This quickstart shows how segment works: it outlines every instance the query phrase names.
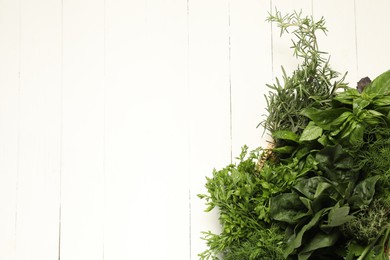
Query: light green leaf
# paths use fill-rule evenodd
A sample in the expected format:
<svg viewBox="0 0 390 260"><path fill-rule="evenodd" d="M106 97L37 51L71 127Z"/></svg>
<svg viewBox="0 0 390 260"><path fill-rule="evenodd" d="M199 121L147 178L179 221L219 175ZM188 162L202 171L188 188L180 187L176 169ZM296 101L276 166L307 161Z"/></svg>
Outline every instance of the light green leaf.
<svg viewBox="0 0 390 260"><path fill-rule="evenodd" d="M335 227L340 226L353 219L354 217L351 215L349 215L350 209L350 207L346 205L345 205L341 207L337 203L329 212L328 219L328 223L320 227Z"/></svg>
<svg viewBox="0 0 390 260"><path fill-rule="evenodd" d="M344 113L332 123L332 127L330 127L334 130L329 134L332 136L336 136L341 133L345 131L349 126L355 122L353 114L351 112L347 112L345 113Z"/></svg>
<svg viewBox="0 0 390 260"><path fill-rule="evenodd" d="M339 108L324 110L312 108L308 108L302 110L301 114L311 119L318 126L324 129L325 130L332 130L332 123L345 112L350 112L350 109L346 108Z"/></svg>
<svg viewBox="0 0 390 260"><path fill-rule="evenodd" d="M330 144L330 140L329 139L326 135L322 135L317 141L324 146L328 145Z"/></svg>
<svg viewBox="0 0 390 260"><path fill-rule="evenodd" d="M353 130L350 134L348 138L349 138L349 142L354 145L354 144L358 144L363 141L364 131L365 127L362 124L358 123L357 123L354 128Z"/></svg>
<svg viewBox="0 0 390 260"><path fill-rule="evenodd" d="M272 151L283 154L289 154L293 153L293 151L297 148L293 146L281 146L283 147L279 147L272 149Z"/></svg>
<svg viewBox="0 0 390 260"><path fill-rule="evenodd" d="M350 121L353 117L353 113L351 111L347 111L340 115L340 116L330 123L330 126L331 130L335 130L341 127L342 128L344 127L346 123Z"/></svg>
<svg viewBox="0 0 390 260"><path fill-rule="evenodd" d="M374 94L378 95L382 94L387 95L390 93L390 70L387 71L383 73L373 80L371 84L364 88L363 92L367 93L368 94Z"/></svg>
<svg viewBox="0 0 390 260"><path fill-rule="evenodd" d="M378 98L373 101L374 106L378 107L389 106L390 106L390 97L389 95L385 95L385 96L376 97Z"/></svg>
<svg viewBox="0 0 390 260"><path fill-rule="evenodd" d="M356 112L361 110L365 108L369 105L370 105L371 101L369 100L364 99L360 97L353 100L353 110L355 114Z"/></svg>
<svg viewBox="0 0 390 260"><path fill-rule="evenodd" d="M272 133L272 136L276 139L287 140L297 142L299 141L299 136L294 133L295 132L284 130L280 130Z"/></svg>
<svg viewBox="0 0 390 260"><path fill-rule="evenodd" d="M300 137L299 141L310 141L314 140L318 138L322 135L323 129L315 124L312 120L306 127L302 133L301 137Z"/></svg>
<svg viewBox="0 0 390 260"><path fill-rule="evenodd" d="M360 97L360 95L357 89L349 88L346 91L338 93L337 94L334 98L334 100L336 100L344 104L352 105L354 99L358 97Z"/></svg>

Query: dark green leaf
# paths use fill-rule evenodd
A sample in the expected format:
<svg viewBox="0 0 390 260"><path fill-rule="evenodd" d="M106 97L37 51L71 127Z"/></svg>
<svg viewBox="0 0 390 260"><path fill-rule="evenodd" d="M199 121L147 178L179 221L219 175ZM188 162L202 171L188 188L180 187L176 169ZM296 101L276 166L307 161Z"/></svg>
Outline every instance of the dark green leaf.
<svg viewBox="0 0 390 260"><path fill-rule="evenodd" d="M362 246L358 244L354 241L348 245L346 260L354 260L363 253L365 248Z"/></svg>
<svg viewBox="0 0 390 260"><path fill-rule="evenodd" d="M298 149L297 150L294 156L296 159L300 160L309 154L310 154L311 150L308 146L303 146Z"/></svg>
<svg viewBox="0 0 390 260"><path fill-rule="evenodd" d="M270 203L270 215L272 219L293 224L297 223L300 219L307 215L307 210L305 206L299 199L299 195L295 193L284 193L286 194L281 194L271 198Z"/></svg>
<svg viewBox="0 0 390 260"><path fill-rule="evenodd" d="M298 260L307 260L313 252L314 251L318 249L323 248L329 247L335 244L339 236L339 232L332 232L328 234L320 232L319 232L313 237L315 238L310 239L298 256Z"/></svg>
<svg viewBox="0 0 390 260"><path fill-rule="evenodd" d="M329 229L330 228L340 226L346 223L354 218L351 214L349 216L350 208L347 204L341 207L340 206L338 202L329 212L327 225L325 224L321 225L321 227L324 231L328 231Z"/></svg>
<svg viewBox="0 0 390 260"><path fill-rule="evenodd" d="M304 195L308 198L312 200L314 199L323 193L327 188L331 187L328 180L323 177L318 176L307 179L302 179L298 181L294 188L295 189Z"/></svg>
<svg viewBox="0 0 390 260"><path fill-rule="evenodd" d="M323 149L319 152L318 152L315 159L319 162L318 167L326 173L326 177L333 181L336 181L340 183L347 182L354 182L358 176L356 167L353 158L344 151L340 145L333 146L328 146Z"/></svg>
<svg viewBox="0 0 390 260"><path fill-rule="evenodd" d="M332 187L334 186L328 182L320 182L317 187L316 192L314 195L314 198L318 198L321 195L327 190Z"/></svg>
<svg viewBox="0 0 390 260"><path fill-rule="evenodd" d="M305 158L299 161L299 176L303 176L307 174L307 173L311 171L315 171L318 169L317 164L318 166L318 162L315 159L314 155L310 154L308 154Z"/></svg>
<svg viewBox="0 0 390 260"><path fill-rule="evenodd" d="M310 215L308 214L312 214L313 211L312 206L312 200L309 199L305 197L300 196L302 197L299 197L300 200L305 206L308 210L307 214Z"/></svg>
<svg viewBox="0 0 390 260"><path fill-rule="evenodd" d="M380 176L374 176L365 179L356 185L356 186L350 199L349 200L349 204L354 208L360 208L364 206L368 206L371 202L375 193L375 187L376 183L380 178Z"/></svg>
<svg viewBox="0 0 390 260"><path fill-rule="evenodd" d="M295 249L300 247L302 244L303 235L304 235L306 231L310 230L313 227L317 225L323 214L325 210L326 209L322 209L322 210L316 213L311 219L308 224L304 225L301 229L297 234L298 235L294 235L289 239L287 249L286 247L285 254L284 253L285 258L292 253Z"/></svg>

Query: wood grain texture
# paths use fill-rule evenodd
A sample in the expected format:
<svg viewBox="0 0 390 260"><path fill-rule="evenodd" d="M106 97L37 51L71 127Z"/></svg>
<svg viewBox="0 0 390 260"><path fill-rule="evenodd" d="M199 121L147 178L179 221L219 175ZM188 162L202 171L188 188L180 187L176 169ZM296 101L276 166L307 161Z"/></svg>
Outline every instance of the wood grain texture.
<svg viewBox="0 0 390 260"><path fill-rule="evenodd" d="M103 1L65 1L63 7L63 102L63 117L61 193L61 260L103 259L103 217L104 171L103 167L104 151L104 65L104 6Z"/></svg>
<svg viewBox="0 0 390 260"><path fill-rule="evenodd" d="M37 3L26 1L20 1L21 14L20 21L21 25L20 38L20 77L19 100L20 104L19 145L17 201L16 246L16 259L56 259L58 255L59 223L59 193L60 129L60 42L60 1L41 1Z"/></svg>
<svg viewBox="0 0 390 260"><path fill-rule="evenodd" d="M0 204L1 208L0 221L0 258L14 260L16 255L16 218L17 196L16 192L18 179L18 146L19 112L19 56L20 38L19 33L20 23L19 6L16 1L8 0L10 1L0 1L0 34L2 38L0 42L0 91L1 95L0 110Z"/></svg>
<svg viewBox="0 0 390 260"><path fill-rule="evenodd" d="M261 126L256 127L264 118L265 110L265 95L270 90L265 86L273 81L272 77L271 28L270 24L265 22L270 10L270 5L268 1L245 1L231 1L230 10L231 60L232 114L232 146L233 156L236 157L241 153L241 148L245 143L250 149L254 149L260 146L267 147L266 141L268 137Z"/></svg>
<svg viewBox="0 0 390 260"><path fill-rule="evenodd" d="M389 64L390 56L390 52L386 50L390 44L390 35L388 32L388 12L390 3L386 0L375 1L375 4L366 0L359 1L355 1L356 17L357 60L358 64L357 68L358 72L358 81L362 78L368 76L373 79L390 68Z"/></svg>
<svg viewBox="0 0 390 260"><path fill-rule="evenodd" d="M215 0L180 1L174 0L155 1L99 0L54 0L18 1L0 0L0 259L116 260L121 259L195 259L207 247L201 239L201 231L219 232L218 212L204 213L205 205L196 195L205 192L205 176L211 176L213 168L219 169L232 162L244 143L253 148L266 144L267 135L262 136L262 129L256 127L265 111L264 95L269 91L265 85L281 77L281 65L290 73L300 62L292 56L291 41L288 34L279 39L279 28L266 22L267 12L275 12L275 7L283 13L302 10L303 15L325 16L329 36L319 36L320 48L331 53L331 66L340 72L349 71L347 80L352 88L359 78L366 76L373 78L388 68L389 53L386 49L390 40L385 19L390 3L384 0L377 1L373 4L365 0L330 1L308 0L291 1L275 0L261 1Z"/></svg>
<svg viewBox="0 0 390 260"><path fill-rule="evenodd" d="M200 239L202 231L212 230L219 233L219 229L216 211L209 213L203 212L205 208L204 202L198 198L197 194L204 193L205 176L211 176L213 168L221 168L231 161L231 109L230 104L231 98L229 76L229 6L227 1L202 1L190 1L189 10L189 58L190 114L190 155L189 159L190 165L191 200L191 259L198 259L197 255L206 249L205 243Z"/></svg>
<svg viewBox="0 0 390 260"><path fill-rule="evenodd" d="M189 220L188 195L189 191L188 178L188 129L189 125L188 110L188 91L186 86L187 60L187 30L186 25L187 7L185 2L170 1L160 2L144 2L112 1L107 4L107 132L106 153L107 157L106 186L105 255L107 259L186 259L189 255Z"/></svg>

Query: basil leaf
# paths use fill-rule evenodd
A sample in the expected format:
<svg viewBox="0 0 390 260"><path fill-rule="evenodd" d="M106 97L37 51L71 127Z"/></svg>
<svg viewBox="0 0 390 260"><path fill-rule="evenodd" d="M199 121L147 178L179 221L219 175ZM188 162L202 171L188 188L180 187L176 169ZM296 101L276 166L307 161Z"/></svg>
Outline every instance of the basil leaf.
<svg viewBox="0 0 390 260"><path fill-rule="evenodd" d="M318 126L325 130L332 130L332 123L341 115L346 112L350 112L350 109L346 108L337 108L333 109L323 110L312 108L308 108L302 110L301 114L311 119Z"/></svg>
<svg viewBox="0 0 390 260"><path fill-rule="evenodd" d="M272 151L283 154L292 154L292 152L297 148L293 146L283 146L281 147L273 148Z"/></svg>
<svg viewBox="0 0 390 260"><path fill-rule="evenodd" d="M379 107L386 106L390 106L390 96L386 95L387 96L380 96L376 98L373 102L374 106Z"/></svg>
<svg viewBox="0 0 390 260"><path fill-rule="evenodd" d="M364 88L363 92L370 94L370 93L378 95L381 94L388 95L390 92L390 70L388 70L380 75L376 78L374 79L372 83Z"/></svg>
<svg viewBox="0 0 390 260"><path fill-rule="evenodd" d="M353 110L355 114L356 112L361 110L365 108L369 105L370 105L371 101L364 99L360 97L353 100Z"/></svg>
<svg viewBox="0 0 390 260"><path fill-rule="evenodd" d="M334 100L336 100L344 104L352 105L354 99L360 97L360 95L357 89L349 88L343 92L337 93L337 94L334 98Z"/></svg>
<svg viewBox="0 0 390 260"><path fill-rule="evenodd" d="M331 130L333 130L337 129L337 127L341 126L342 129L344 127L347 122L351 121L353 117L353 113L349 111L347 111L342 114L332 122L331 121L330 126Z"/></svg>
<svg viewBox="0 0 390 260"><path fill-rule="evenodd" d="M311 121L306 127L302 133L300 138L299 140L300 142L305 141L310 141L314 140L318 138L322 135L323 129L315 124L315 123Z"/></svg>
<svg viewBox="0 0 390 260"><path fill-rule="evenodd" d="M280 130L272 133L272 136L276 139L287 140L297 142L299 141L299 137L298 135L291 131L285 130Z"/></svg>
<svg viewBox="0 0 390 260"><path fill-rule="evenodd" d="M349 142L354 145L354 144L358 144L363 140L364 132L365 127L362 124L358 123L355 126L355 127L351 133L350 132L349 138Z"/></svg>
<svg viewBox="0 0 390 260"><path fill-rule="evenodd" d="M352 121L353 124L353 115L351 112L348 112L344 113L337 119L332 123L332 129L336 129L329 134L332 136L336 136L341 133L344 132L350 127ZM337 127L339 128L336 128Z"/></svg>

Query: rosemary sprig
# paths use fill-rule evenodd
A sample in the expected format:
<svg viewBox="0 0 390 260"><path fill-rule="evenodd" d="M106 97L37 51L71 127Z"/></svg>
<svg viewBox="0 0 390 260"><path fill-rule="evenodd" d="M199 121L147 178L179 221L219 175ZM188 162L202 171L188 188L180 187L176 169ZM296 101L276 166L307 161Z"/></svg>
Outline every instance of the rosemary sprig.
<svg viewBox="0 0 390 260"><path fill-rule="evenodd" d="M345 88L346 84L343 83L345 76L338 80L334 80L341 74L331 69L329 62L329 57L325 57L327 53L319 50L316 33L319 32L326 33L325 21L322 17L319 21L314 21L313 17L302 17L301 12L283 16L277 9L275 15L270 14L266 21L272 22L276 22L280 30L280 34L289 33L290 28L295 39L297 40L292 40L292 45L293 53L296 58L302 59L302 62L292 74L288 76L282 66L283 75L282 76L283 83L276 77L276 84L267 85L271 90L266 98L268 115L265 120L260 123L264 128L272 133L279 130L289 130L295 133L300 134L309 122L307 118L301 115L301 109L309 107L325 107L329 106L336 89L341 88Z"/></svg>

